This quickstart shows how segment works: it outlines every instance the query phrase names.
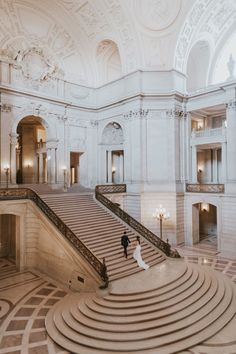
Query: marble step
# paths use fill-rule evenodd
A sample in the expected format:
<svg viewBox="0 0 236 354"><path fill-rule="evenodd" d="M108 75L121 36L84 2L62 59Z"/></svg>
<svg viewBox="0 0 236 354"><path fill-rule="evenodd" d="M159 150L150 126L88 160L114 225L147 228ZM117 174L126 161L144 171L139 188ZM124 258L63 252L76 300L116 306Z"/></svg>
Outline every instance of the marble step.
<svg viewBox="0 0 236 354"><path fill-rule="evenodd" d="M132 295L137 298L137 306L135 314L131 315L123 313L118 322L114 321L119 317L110 312L109 322L96 318L98 312L94 303L95 308L92 315L88 316L89 310L88 303L94 302L93 298L97 298L96 294L75 295L67 305L62 301L51 310L46 319L46 327L50 329L51 336L57 338L57 343L62 344L62 335L65 340L63 347L76 353L89 353L89 349L93 354L110 353L174 353L178 350L184 350L210 337L224 327L232 318L236 311L235 302L236 304L235 290L229 280L216 272L203 270L203 275L199 273L199 280L202 276L205 280L202 286L197 291L194 299L190 293L182 302L182 308L178 308L178 304L172 303L172 311L167 305L164 309L159 309L155 316L155 311L150 312L145 320L137 309L143 307L144 311L146 306L141 306L138 292ZM125 320L129 316L135 318L135 322ZM125 302L121 295L121 304ZM120 307L116 312L122 311Z"/></svg>

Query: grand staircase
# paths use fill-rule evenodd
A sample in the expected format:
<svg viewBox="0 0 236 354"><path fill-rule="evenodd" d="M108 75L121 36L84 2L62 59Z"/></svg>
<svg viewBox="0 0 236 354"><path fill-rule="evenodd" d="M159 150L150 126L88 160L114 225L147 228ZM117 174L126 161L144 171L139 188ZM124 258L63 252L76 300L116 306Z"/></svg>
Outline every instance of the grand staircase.
<svg viewBox="0 0 236 354"><path fill-rule="evenodd" d="M107 266L109 279L114 280L136 273L140 271L135 260L133 259L132 255L134 248L134 244L137 234L125 225L95 200L93 194L83 193L69 194L49 194L40 196L44 201L61 219L85 245L88 248L101 260L105 257ZM145 262L151 266L163 262L166 258L163 254L146 241L141 240L142 250L142 256ZM124 259L123 250L120 241L122 234L126 230L131 243L128 249L128 259Z"/></svg>
<svg viewBox="0 0 236 354"><path fill-rule="evenodd" d="M48 313L46 320L46 330L50 337L57 343L71 353L82 354L167 354L176 353L187 354L191 353L218 354L231 354L236 353L235 329L236 323L236 291L235 284L222 274L214 271L207 267L186 263L181 259L170 259L142 238L142 256L145 262L151 266L148 270L141 270L132 257L134 245L129 246L129 259L124 258L120 240L122 233L126 230L131 242L135 239L137 234L96 200L93 194L85 190L78 193L62 193L37 190L41 198L59 217L96 257L102 260L105 256L110 280L109 287L105 290L99 289L95 292L77 293L67 296L53 307Z"/></svg>

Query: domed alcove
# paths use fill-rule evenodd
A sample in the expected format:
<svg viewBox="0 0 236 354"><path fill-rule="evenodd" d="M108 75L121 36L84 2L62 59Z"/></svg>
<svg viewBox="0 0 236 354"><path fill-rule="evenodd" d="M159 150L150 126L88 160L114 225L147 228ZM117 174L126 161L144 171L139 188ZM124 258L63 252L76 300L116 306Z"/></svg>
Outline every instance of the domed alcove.
<svg viewBox="0 0 236 354"><path fill-rule="evenodd" d="M118 47L116 43L110 40L103 40L98 46L96 55L98 70L98 79L100 84L103 84L114 80L122 76L122 67L120 55Z"/></svg>
<svg viewBox="0 0 236 354"><path fill-rule="evenodd" d="M187 91L195 91L205 87L207 83L210 55L210 48L208 42L202 40L197 42L192 48L189 55L188 59L187 68Z"/></svg>

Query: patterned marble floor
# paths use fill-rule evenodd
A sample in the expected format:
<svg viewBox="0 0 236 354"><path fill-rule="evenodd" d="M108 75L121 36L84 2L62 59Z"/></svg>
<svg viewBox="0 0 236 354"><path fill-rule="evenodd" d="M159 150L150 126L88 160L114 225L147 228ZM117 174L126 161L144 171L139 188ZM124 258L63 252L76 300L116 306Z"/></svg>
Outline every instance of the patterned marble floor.
<svg viewBox="0 0 236 354"><path fill-rule="evenodd" d="M9 261L4 259L0 259L0 354L69 354L53 342L47 334L45 330L45 317L50 308L58 301L71 292L67 289L64 289L56 282L35 272L26 271L24 272L17 272L14 264ZM213 242L209 242L205 238L201 244L191 247L182 247L177 249L187 262L196 263L208 266L227 275L232 281L236 283L236 260L223 257L217 253L216 247ZM224 349L218 348L205 343L178 354L225 354ZM226 353L236 354L236 340L231 343Z"/></svg>
<svg viewBox="0 0 236 354"><path fill-rule="evenodd" d="M68 291L61 288L56 282L44 277L40 276L34 272L27 271L23 272L18 272L13 263L4 259L0 259L0 354L21 354L65 354L69 353L54 344L45 331L45 317L50 308L58 301L67 295Z"/></svg>

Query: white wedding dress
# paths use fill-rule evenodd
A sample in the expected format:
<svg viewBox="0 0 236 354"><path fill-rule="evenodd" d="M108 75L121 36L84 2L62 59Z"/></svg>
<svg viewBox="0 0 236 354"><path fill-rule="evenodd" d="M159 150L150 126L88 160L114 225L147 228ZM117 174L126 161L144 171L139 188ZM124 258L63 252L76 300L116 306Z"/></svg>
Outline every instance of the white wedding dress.
<svg viewBox="0 0 236 354"><path fill-rule="evenodd" d="M142 245L138 244L135 249L133 254L133 258L137 261L139 267L145 269L146 271L149 267L149 265L148 265L142 260L141 253L141 246Z"/></svg>

